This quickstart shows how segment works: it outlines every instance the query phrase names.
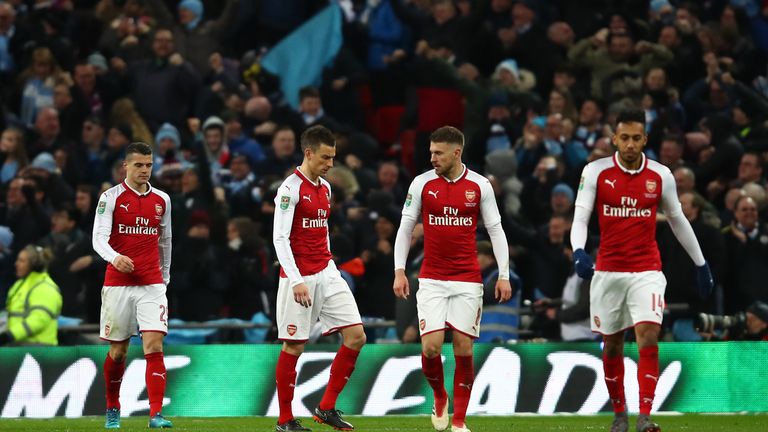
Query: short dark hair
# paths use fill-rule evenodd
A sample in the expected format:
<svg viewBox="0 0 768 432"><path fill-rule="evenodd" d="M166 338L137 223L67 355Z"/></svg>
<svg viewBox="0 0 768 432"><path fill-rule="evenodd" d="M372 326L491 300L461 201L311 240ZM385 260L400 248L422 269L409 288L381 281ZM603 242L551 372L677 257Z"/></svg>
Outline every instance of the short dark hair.
<svg viewBox="0 0 768 432"><path fill-rule="evenodd" d="M278 125L272 135L274 137L273 138L280 132L286 131L290 131L294 133L295 136L296 134L294 130L291 126L283 124L284 125Z"/></svg>
<svg viewBox="0 0 768 432"><path fill-rule="evenodd" d="M678 146L682 148L684 148L684 137L678 134L667 134L662 138L662 142L668 141L673 142Z"/></svg>
<svg viewBox="0 0 768 432"><path fill-rule="evenodd" d="M644 110L638 109L627 109L619 112L616 119L616 125L618 126L619 123L640 123L645 127L646 123L646 119Z"/></svg>
<svg viewBox="0 0 768 432"><path fill-rule="evenodd" d="M130 154L152 155L152 148L147 144L143 142L133 142L126 147L126 160Z"/></svg>
<svg viewBox="0 0 768 432"><path fill-rule="evenodd" d="M450 126L444 126L439 128L432 133L429 138L430 142L440 143L444 142L450 144L455 144L464 147L464 134L458 129L454 127Z"/></svg>
<svg viewBox="0 0 768 432"><path fill-rule="evenodd" d="M301 135L300 140L302 152L307 149L311 149L314 152L318 150L321 145L325 145L335 147L335 137L329 129L321 125L315 125L305 130Z"/></svg>
<svg viewBox="0 0 768 432"><path fill-rule="evenodd" d="M299 100L302 101L306 98L320 98L321 96L319 90L315 87L311 86L307 86L302 88L299 90Z"/></svg>
<svg viewBox="0 0 768 432"><path fill-rule="evenodd" d="M601 113L605 113L605 109L604 104L602 100L598 98L590 96L584 98L579 106L580 107L584 105L585 103L590 102L594 104Z"/></svg>
<svg viewBox="0 0 768 432"><path fill-rule="evenodd" d="M68 219L72 221L78 221L81 216L80 211L71 204L69 203L65 203L55 209L53 213L62 213L66 214Z"/></svg>

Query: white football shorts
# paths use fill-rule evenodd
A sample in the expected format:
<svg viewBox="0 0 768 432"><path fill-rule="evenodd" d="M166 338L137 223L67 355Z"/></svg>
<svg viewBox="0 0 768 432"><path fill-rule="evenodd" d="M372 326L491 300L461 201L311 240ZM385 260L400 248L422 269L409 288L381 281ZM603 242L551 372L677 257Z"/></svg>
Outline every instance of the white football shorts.
<svg viewBox="0 0 768 432"><path fill-rule="evenodd" d="M278 288L276 314L278 329L278 339L285 341L307 341L312 327L319 319L324 336L338 331L344 328L363 324L353 295L347 283L341 276L333 261L329 261L329 265L322 271L313 275L303 276L304 282L308 287L312 302L311 307L305 307L294 300L293 288L289 287L287 278L280 278Z"/></svg>
<svg viewBox="0 0 768 432"><path fill-rule="evenodd" d="M666 279L661 271L629 272L614 272L596 271L591 281L590 294L591 328L593 332L605 335L612 335L633 327L641 323L650 323L661 324L665 306L664 296L666 285Z"/></svg>
<svg viewBox="0 0 768 432"><path fill-rule="evenodd" d="M420 278L418 290L416 293L420 335L424 335L449 328L476 339L479 335L480 323L482 313L483 287L482 283L451 281L443 281Z"/></svg>
<svg viewBox="0 0 768 432"><path fill-rule="evenodd" d="M103 286L102 291L102 298L100 320L100 338L109 341L125 341L138 332L159 332L167 334L168 304L165 285L161 283L152 285L132 286Z"/></svg>

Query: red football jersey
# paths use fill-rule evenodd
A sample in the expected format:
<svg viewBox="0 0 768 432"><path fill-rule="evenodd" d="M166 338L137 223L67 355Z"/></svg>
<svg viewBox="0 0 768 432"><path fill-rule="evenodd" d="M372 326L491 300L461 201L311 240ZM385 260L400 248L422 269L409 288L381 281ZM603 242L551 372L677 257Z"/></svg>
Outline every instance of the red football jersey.
<svg viewBox="0 0 768 432"><path fill-rule="evenodd" d="M496 203L492 187L487 179L465 167L463 174L453 181L438 175L432 170L416 177L410 186L403 210L404 215L409 214L417 219L420 214L424 229L424 257L419 277L445 281L482 282L477 256L476 235L478 215L482 215L484 223L489 226L499 223L501 219Z"/></svg>
<svg viewBox="0 0 768 432"><path fill-rule="evenodd" d="M621 166L616 152L613 157L607 157L590 163L584 168L575 205L597 212L600 229L600 245L595 269L599 271L626 272L661 271L661 262L656 240L656 214L660 203L665 214L676 214L681 211L674 178L667 167L642 155L641 167L635 171L628 170Z"/></svg>
<svg viewBox="0 0 768 432"><path fill-rule="evenodd" d="M275 201L273 240L278 259L281 265L280 277L289 277L291 288L304 280L300 276L318 273L327 267L331 258L328 235L328 219L330 211L330 184L324 179L320 178L318 183L312 182L297 168L294 173L284 180L278 190Z"/></svg>
<svg viewBox="0 0 768 432"><path fill-rule="evenodd" d="M97 208L93 231L93 246L95 251L108 262L104 286L129 286L148 285L169 282L171 252L171 208L169 195L148 185L147 193L139 193L123 182L107 190L101 195ZM119 254L133 259L134 269L132 273L121 273L111 263Z"/></svg>

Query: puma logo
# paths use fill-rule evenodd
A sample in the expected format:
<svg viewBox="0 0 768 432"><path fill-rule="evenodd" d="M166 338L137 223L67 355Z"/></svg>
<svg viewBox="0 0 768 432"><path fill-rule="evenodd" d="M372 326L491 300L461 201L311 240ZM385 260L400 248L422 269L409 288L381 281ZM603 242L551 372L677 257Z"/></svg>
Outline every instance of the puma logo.
<svg viewBox="0 0 768 432"><path fill-rule="evenodd" d="M428 194L432 195L435 199L437 199L437 195L439 191L434 191L430 190L429 189Z"/></svg>
<svg viewBox="0 0 768 432"><path fill-rule="evenodd" d="M120 204L119 207L124 208L127 213L129 211L129 207L128 209L130 203L126 203L124 204Z"/></svg>
<svg viewBox="0 0 768 432"><path fill-rule="evenodd" d="M440 378L434 377L424 377L429 381L438 381L439 379Z"/></svg>
<svg viewBox="0 0 768 432"><path fill-rule="evenodd" d="M464 387L468 389L469 390L471 390L472 384L470 383L458 383L459 387Z"/></svg>
<svg viewBox="0 0 768 432"><path fill-rule="evenodd" d="M616 377L608 378L610 377L605 377L605 381L613 382L617 382L618 378L617 375Z"/></svg>
<svg viewBox="0 0 768 432"><path fill-rule="evenodd" d="M615 184L616 180L611 180L605 179L604 182L609 185L614 189L615 189Z"/></svg>
<svg viewBox="0 0 768 432"><path fill-rule="evenodd" d="M160 373L154 372L153 371L152 376L158 376L162 378L164 380L166 380L166 373Z"/></svg>
<svg viewBox="0 0 768 432"><path fill-rule="evenodd" d="M110 380L110 383L121 383L122 381L122 379L118 379L120 380Z"/></svg>
<svg viewBox="0 0 768 432"><path fill-rule="evenodd" d="M657 377L649 374L645 374L645 377L653 380L656 382L658 382L658 377Z"/></svg>
<svg viewBox="0 0 768 432"><path fill-rule="evenodd" d="M310 202L311 202L311 196L309 195L302 195L302 199L304 199Z"/></svg>

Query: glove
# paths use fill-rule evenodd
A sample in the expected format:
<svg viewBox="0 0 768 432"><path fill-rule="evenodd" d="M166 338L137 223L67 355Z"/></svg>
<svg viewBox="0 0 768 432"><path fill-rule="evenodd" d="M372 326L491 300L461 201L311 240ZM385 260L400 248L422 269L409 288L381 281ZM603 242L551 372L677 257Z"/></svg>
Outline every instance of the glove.
<svg viewBox="0 0 768 432"><path fill-rule="evenodd" d="M706 261L703 266L697 266L696 270L697 274L697 290L700 298L704 300L708 298L712 291L714 283L710 268Z"/></svg>
<svg viewBox="0 0 768 432"><path fill-rule="evenodd" d="M587 280L591 279L594 273L594 265L590 255L586 253L584 249L578 249L573 252L574 260L574 264L577 274L582 278Z"/></svg>

